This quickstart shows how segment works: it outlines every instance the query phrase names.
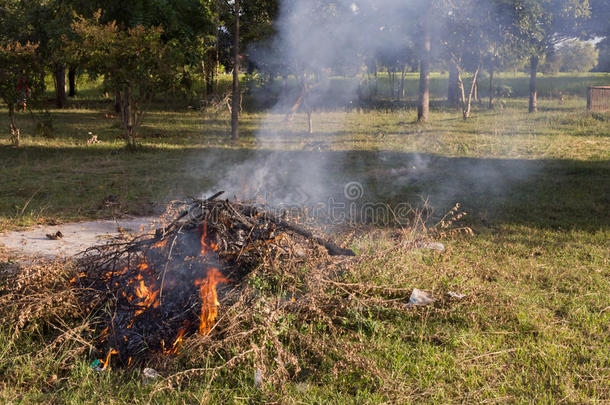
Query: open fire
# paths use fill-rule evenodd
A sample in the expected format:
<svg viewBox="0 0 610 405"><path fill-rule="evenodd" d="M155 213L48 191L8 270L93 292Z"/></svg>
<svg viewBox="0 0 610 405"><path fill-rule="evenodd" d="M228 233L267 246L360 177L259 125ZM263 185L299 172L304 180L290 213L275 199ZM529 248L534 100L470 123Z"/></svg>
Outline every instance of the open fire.
<svg viewBox="0 0 610 405"><path fill-rule="evenodd" d="M199 332L202 336L208 334L215 322L218 312L219 303L216 288L217 283L229 283L229 280L223 276L217 268L209 268L207 277L203 279L195 281L195 285L199 287L199 296L202 301L199 328Z"/></svg>
<svg viewBox="0 0 610 405"><path fill-rule="evenodd" d="M293 223L277 217L259 207L211 198L178 205L175 220L156 232L155 236L142 236L126 243L116 243L96 247L84 253L79 262L79 272L70 282L79 285L84 293L82 300L99 313L98 337L99 363L102 368L108 368L111 362L129 366L150 354L175 355L180 353L185 337L197 334L207 336L215 329L221 302L239 287L239 280L261 262L264 257L290 255L294 244L322 245L331 254L353 254Z"/></svg>

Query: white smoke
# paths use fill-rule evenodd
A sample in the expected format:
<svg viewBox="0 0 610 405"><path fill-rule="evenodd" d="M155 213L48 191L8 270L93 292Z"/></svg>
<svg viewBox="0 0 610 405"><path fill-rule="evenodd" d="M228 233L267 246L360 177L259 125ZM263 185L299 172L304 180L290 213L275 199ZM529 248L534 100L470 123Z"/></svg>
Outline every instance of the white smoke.
<svg viewBox="0 0 610 405"><path fill-rule="evenodd" d="M300 136L303 145L332 139L332 135L326 134L312 138L305 132L304 116L307 106L341 109L359 98L359 75L373 56L381 54L397 55L417 42L419 17L430 3L420 0L281 0L280 15L276 24L277 34L271 46L264 47L265 51L249 54L260 64L283 64L297 83L288 94L282 94L276 104L271 108L256 134L258 150L244 162L232 167L229 173L207 195L218 190L226 190L228 196L244 199L258 197L272 205L313 205L343 196L343 186L350 181L367 181L362 178L347 178L342 166L349 167L351 172L358 172L359 158L354 158L358 153L330 151L294 150L295 142L289 136L284 118L299 96L299 85L309 86L306 102L297 113L304 127ZM462 164L461 160L436 157L428 154L389 152L373 150L360 154L376 160L379 168L390 167L391 171L371 169L370 161L363 165L363 170L377 172L381 185L375 185L386 199L405 198L404 190L415 186L419 195L430 198L429 202L441 210L450 207L462 198L464 190L495 194L506 192L508 184L524 180L530 173L530 169L506 171L495 169L496 162L474 158ZM353 80L343 79L338 87L331 78L338 70ZM435 21L433 29L437 33L443 29L441 21ZM365 200L369 195L369 190L365 190ZM456 111L456 121L461 120ZM409 130L420 132L416 127ZM370 190L373 199L375 190ZM314 110L314 129L316 115Z"/></svg>
<svg viewBox="0 0 610 405"><path fill-rule="evenodd" d="M281 63L297 84L296 89L281 95L278 101L269 111L257 134L257 144L261 151L245 162L234 167L214 189L222 189L239 198L251 198L258 195L272 204L309 204L322 201L342 190L336 181L340 174L331 169L342 160L338 153L302 151L284 151L286 122L284 118L297 99L303 87L307 87L305 100L296 114L301 117L307 109L322 106L341 109L358 99L358 74L368 57L383 49L404 48L406 39L405 31L411 29L408 16L410 0L339 0L335 1L323 0L302 1L298 0L281 0L279 18L276 23L277 35L271 47L264 48L267 52L258 52L252 56L258 64ZM341 92L332 87L331 77L339 69L346 70L354 79L341 81ZM303 140L306 144L310 135L303 134ZM313 114L315 126L315 110Z"/></svg>

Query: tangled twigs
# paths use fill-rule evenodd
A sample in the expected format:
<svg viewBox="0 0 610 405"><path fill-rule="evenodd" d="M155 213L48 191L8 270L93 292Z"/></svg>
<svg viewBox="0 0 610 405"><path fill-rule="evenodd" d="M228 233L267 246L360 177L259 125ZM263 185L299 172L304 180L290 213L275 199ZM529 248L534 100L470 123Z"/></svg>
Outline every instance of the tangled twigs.
<svg viewBox="0 0 610 405"><path fill-rule="evenodd" d="M232 290L241 290L240 281L260 265L269 266L299 257L312 258L320 256L319 247L323 247L329 255L354 255L351 250L342 248L281 216L264 206L218 199L222 191L206 199L197 199L172 204L169 214L174 213L167 226L157 229L154 235L142 235L129 242L117 242L91 248L78 258L78 270L72 282L80 288L82 302L95 302L99 304L91 310L104 310L97 332L100 338L96 345L101 353L116 352L115 360L127 366L146 358L147 353L177 354L184 339L193 334L207 335L217 333L216 320L220 306L224 306Z"/></svg>

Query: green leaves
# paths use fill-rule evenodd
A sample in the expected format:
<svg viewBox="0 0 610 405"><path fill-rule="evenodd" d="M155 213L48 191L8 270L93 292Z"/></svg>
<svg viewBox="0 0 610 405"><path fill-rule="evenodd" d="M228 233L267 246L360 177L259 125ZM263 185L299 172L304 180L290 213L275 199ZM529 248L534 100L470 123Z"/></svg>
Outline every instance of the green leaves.
<svg viewBox="0 0 610 405"><path fill-rule="evenodd" d="M30 90L29 98L39 94L42 86L40 61L37 52L38 45L27 42L23 44L17 41L2 41L0 44L0 96L8 105L14 105L23 97L25 89L24 83Z"/></svg>
<svg viewBox="0 0 610 405"><path fill-rule="evenodd" d="M78 36L78 40L71 44L71 48L80 50L84 64L89 70L105 77L107 86L112 90L119 91L128 84L134 85L137 91L148 98L155 91L161 91L172 85L176 67L181 62L179 53L171 52L176 50L163 42L162 38L163 30L159 27L152 27L148 28L141 25L125 30L120 30L114 22L103 24L99 23L99 13L91 21L80 17L73 25L75 31Z"/></svg>

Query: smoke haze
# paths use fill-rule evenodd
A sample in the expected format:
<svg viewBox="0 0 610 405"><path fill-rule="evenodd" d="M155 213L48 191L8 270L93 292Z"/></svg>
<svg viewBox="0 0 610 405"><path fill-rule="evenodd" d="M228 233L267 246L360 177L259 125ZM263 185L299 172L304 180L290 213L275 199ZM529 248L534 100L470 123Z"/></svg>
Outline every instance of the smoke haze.
<svg viewBox="0 0 610 405"><path fill-rule="evenodd" d="M356 75L366 61L364 56L379 49L404 47L404 36L391 31L408 23L402 19L407 2L391 0L379 1L305 1L283 0L280 6L280 14L276 25L277 35L272 45L251 55L257 64L281 63L297 82L297 90L281 94L276 104L271 108L257 133L257 143L260 149L274 151L257 153L254 157L232 169L231 173L216 187L240 198L250 198L257 194L272 204L309 204L318 202L337 194L336 174L329 170L331 154L334 165L342 158L335 153L299 152L288 153L281 151L284 137L285 120L277 117L285 117L302 92L306 94L297 115L303 114L303 110L314 109L319 105L346 106L358 98L358 80L343 80L341 92L334 91L330 77L338 67L350 70L347 74Z"/></svg>
<svg viewBox="0 0 610 405"><path fill-rule="evenodd" d="M345 178L341 168L344 163L352 169L362 163L350 158L347 162L345 153L307 150L299 151L285 151L286 125L285 118L303 90L306 95L297 115L300 121L309 107L313 110L315 135L316 106L330 106L340 110L359 100L359 78L373 55L403 55L413 39L417 38L418 18L424 4L414 0L306 1L282 0L276 36L272 44L255 50L250 56L259 65L281 63L296 83L289 92L281 94L276 104L271 108L256 134L257 150L248 160L233 167L220 183L205 194L221 189L240 199L249 199L258 196L271 205L311 205L344 195L343 185L351 181L365 181L360 179ZM389 196L423 179L432 180L434 189L420 190L424 196L430 196L431 203L451 206L462 188L477 189L483 194L487 192L497 193L504 189L505 173L487 161L459 164L461 173L438 173L447 169L444 161L415 153L397 155L391 152L371 151L381 167L397 167L406 171L400 176L394 177L383 172L372 175L390 186ZM354 79L342 81L340 92L330 78L338 71ZM511 171L512 181L528 176L525 170ZM301 135L306 150L311 137L304 131ZM443 28L435 24L437 30Z"/></svg>

